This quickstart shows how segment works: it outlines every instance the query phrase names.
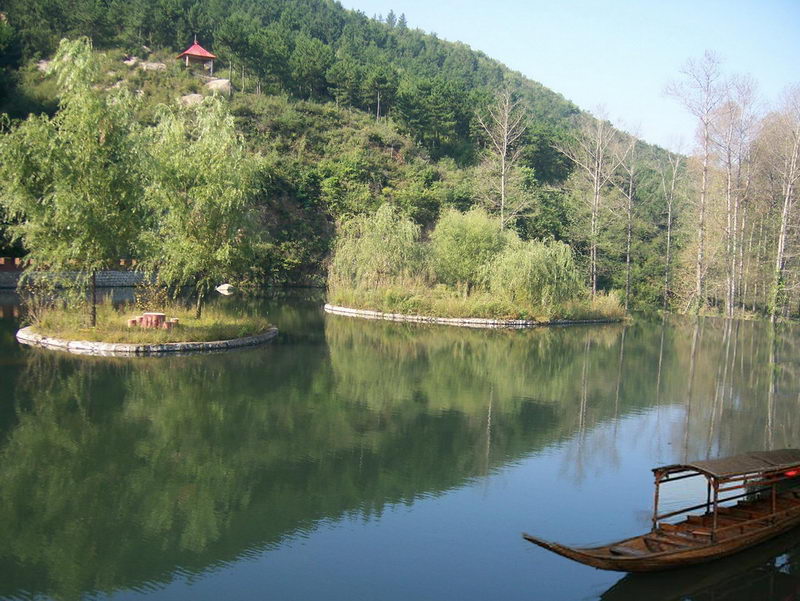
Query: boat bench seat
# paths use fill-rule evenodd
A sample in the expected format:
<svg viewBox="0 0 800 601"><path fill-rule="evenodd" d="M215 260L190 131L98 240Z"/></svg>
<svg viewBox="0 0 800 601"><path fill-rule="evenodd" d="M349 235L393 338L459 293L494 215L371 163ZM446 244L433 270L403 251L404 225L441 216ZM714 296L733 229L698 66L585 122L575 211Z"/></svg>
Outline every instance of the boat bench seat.
<svg viewBox="0 0 800 601"><path fill-rule="evenodd" d="M645 551L636 549L620 545L616 545L609 548L609 550L612 554L624 556L642 556L649 554Z"/></svg>

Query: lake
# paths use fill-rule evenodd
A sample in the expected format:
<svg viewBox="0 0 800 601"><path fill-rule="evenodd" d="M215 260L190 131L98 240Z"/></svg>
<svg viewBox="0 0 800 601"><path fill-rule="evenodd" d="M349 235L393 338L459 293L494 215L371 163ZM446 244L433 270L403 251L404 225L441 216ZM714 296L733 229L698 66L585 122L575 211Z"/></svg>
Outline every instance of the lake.
<svg viewBox="0 0 800 601"><path fill-rule="evenodd" d="M669 574L631 576L595 570L557 556L522 540L522 531L567 544L598 544L641 533L650 526L654 465L800 445L800 330L795 326L718 319L638 318L627 325L578 326L517 331L491 331L372 321L323 314L320 294L295 292L253 301L218 300L260 307L281 330L278 340L265 346L227 353L165 358L87 358L20 347L13 337L17 325L11 300L1 307L0 332L0 599L382 600L769 599L796 599L800 588L800 550L797 532L727 560ZM683 487L663 499L662 509L679 503L695 491Z"/></svg>

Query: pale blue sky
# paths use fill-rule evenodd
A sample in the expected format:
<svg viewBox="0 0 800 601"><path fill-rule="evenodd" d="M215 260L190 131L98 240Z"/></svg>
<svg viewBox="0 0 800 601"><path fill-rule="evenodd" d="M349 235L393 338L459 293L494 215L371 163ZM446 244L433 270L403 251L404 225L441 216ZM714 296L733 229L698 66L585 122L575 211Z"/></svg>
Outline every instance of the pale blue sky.
<svg viewBox="0 0 800 601"><path fill-rule="evenodd" d="M519 0L341 0L342 5L368 14L405 13L409 26L438 34L440 38L464 42L567 97L582 108L593 111L602 104L612 122L637 131L645 140L675 149L682 138L684 151L688 151L694 139L694 124L675 100L662 93L669 80L678 78L681 65L690 57L700 57L707 48L721 56L726 73L751 74L759 84L759 92L766 105L776 102L782 90L789 84L800 83L800 0L663 0L659 1L613 0L602 1L580 0L559 1Z"/></svg>

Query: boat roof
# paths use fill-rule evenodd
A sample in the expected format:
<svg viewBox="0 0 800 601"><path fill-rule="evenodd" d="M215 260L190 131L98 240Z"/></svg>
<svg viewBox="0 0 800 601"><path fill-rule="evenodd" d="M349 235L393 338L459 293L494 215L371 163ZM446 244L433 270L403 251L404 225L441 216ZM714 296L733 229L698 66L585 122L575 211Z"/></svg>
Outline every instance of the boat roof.
<svg viewBox="0 0 800 601"><path fill-rule="evenodd" d="M723 479L747 474L760 473L770 473L800 467L800 449L782 449L778 450L753 452L723 458L693 462L682 464L672 464L652 469L655 473L690 471L696 471L718 479Z"/></svg>

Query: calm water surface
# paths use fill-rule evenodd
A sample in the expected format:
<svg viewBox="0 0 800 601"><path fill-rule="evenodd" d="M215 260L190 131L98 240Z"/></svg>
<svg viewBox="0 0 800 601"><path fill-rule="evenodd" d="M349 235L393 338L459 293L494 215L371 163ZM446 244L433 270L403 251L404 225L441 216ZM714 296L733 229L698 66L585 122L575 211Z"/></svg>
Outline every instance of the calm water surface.
<svg viewBox="0 0 800 601"><path fill-rule="evenodd" d="M0 328L0 599L351 600L800 599L800 536L796 532L734 558L666 575L632 576L595 570L553 555L522 540L522 530L572 545L608 542L649 529L653 465L800 444L800 331L794 327L712 319L654 321L639 319L628 326L587 326L512 332L370 322L322 314L319 298L292 295L258 302L283 332L274 344L244 351L202 356L126 359L79 357L18 347L13 337L16 325L10 304L2 306ZM678 488L662 506L678 503L693 491Z"/></svg>

